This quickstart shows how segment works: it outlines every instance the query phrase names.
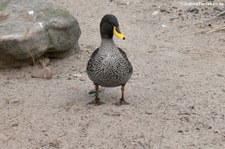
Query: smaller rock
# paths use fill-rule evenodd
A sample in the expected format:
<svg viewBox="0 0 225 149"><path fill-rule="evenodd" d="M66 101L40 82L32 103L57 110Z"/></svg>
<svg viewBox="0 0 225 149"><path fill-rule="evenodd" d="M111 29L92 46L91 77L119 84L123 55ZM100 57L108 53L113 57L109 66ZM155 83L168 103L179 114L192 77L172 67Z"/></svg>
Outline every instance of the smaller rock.
<svg viewBox="0 0 225 149"><path fill-rule="evenodd" d="M180 16L184 13L179 12L178 15L179 16Z"/></svg>
<svg viewBox="0 0 225 149"><path fill-rule="evenodd" d="M9 102L14 105L19 103L19 99L13 99L13 100Z"/></svg>
<svg viewBox="0 0 225 149"><path fill-rule="evenodd" d="M13 125L12 123L12 127L18 127L18 123L14 123Z"/></svg>
<svg viewBox="0 0 225 149"><path fill-rule="evenodd" d="M184 77L186 75L180 74L179 77Z"/></svg>
<svg viewBox="0 0 225 149"><path fill-rule="evenodd" d="M67 74L67 80L71 80L75 78L78 78L82 81L86 80L82 77L82 75L78 73L79 74Z"/></svg>
<svg viewBox="0 0 225 149"><path fill-rule="evenodd" d="M167 12L167 10L162 8L161 7L160 12Z"/></svg>
<svg viewBox="0 0 225 149"><path fill-rule="evenodd" d="M79 78L83 76L80 74L73 74L72 76L75 78Z"/></svg>
<svg viewBox="0 0 225 149"><path fill-rule="evenodd" d="M178 9L178 7L173 6L172 8L174 9Z"/></svg>
<svg viewBox="0 0 225 149"><path fill-rule="evenodd" d="M149 111L145 111L145 114L150 115L154 114L153 113Z"/></svg>
<svg viewBox="0 0 225 149"><path fill-rule="evenodd" d="M160 11L155 11L151 14L153 15L157 15L159 12Z"/></svg>
<svg viewBox="0 0 225 149"><path fill-rule="evenodd" d="M111 113L113 112L111 112L107 113L109 112L105 113L107 112L103 113L104 115L109 116L118 117L122 115L118 112Z"/></svg>
<svg viewBox="0 0 225 149"><path fill-rule="evenodd" d="M170 18L170 21L173 21L177 19L178 18Z"/></svg>
<svg viewBox="0 0 225 149"><path fill-rule="evenodd" d="M36 70L33 71L31 77L34 78L40 78L51 79L53 77L53 73L51 69L48 67L44 67L44 68Z"/></svg>
<svg viewBox="0 0 225 149"><path fill-rule="evenodd" d="M170 13L168 9L168 6L167 5L163 5L158 7L160 11L160 12L165 13Z"/></svg>
<svg viewBox="0 0 225 149"><path fill-rule="evenodd" d="M72 80L72 77L70 76L66 79L68 80Z"/></svg>
<svg viewBox="0 0 225 149"><path fill-rule="evenodd" d="M18 123L15 123L11 125L14 131L17 131L18 129Z"/></svg>
<svg viewBox="0 0 225 149"><path fill-rule="evenodd" d="M199 13L199 9L195 8L191 8L193 9L187 10L192 13L197 14Z"/></svg>
<svg viewBox="0 0 225 149"><path fill-rule="evenodd" d="M225 77L221 74L215 74L219 77Z"/></svg>
<svg viewBox="0 0 225 149"><path fill-rule="evenodd" d="M85 81L85 78L81 77L79 80L81 81Z"/></svg>
<svg viewBox="0 0 225 149"><path fill-rule="evenodd" d="M218 134L218 131L214 131L214 133Z"/></svg>

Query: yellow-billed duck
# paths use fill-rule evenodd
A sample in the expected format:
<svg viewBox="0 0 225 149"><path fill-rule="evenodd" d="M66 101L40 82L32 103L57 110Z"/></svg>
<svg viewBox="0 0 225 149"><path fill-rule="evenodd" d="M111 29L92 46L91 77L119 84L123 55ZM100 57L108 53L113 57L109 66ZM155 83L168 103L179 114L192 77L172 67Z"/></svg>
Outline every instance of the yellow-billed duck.
<svg viewBox="0 0 225 149"><path fill-rule="evenodd" d="M125 86L128 81L133 73L133 69L131 64L127 57L125 52L120 48L116 46L113 40L113 35L115 35L120 39L125 39L125 37L120 31L119 24L117 19L114 15L110 14L106 14L102 19L100 23L100 27L101 41L100 47L95 50L92 54L90 60L88 61L87 68L87 72L88 76L93 82L95 86L95 100L89 103L89 104L93 104L98 105L104 103L100 101L99 94L99 86L106 87L114 87L121 86L122 96L118 104L120 105L125 104L129 104L125 101L124 96L124 92Z"/></svg>

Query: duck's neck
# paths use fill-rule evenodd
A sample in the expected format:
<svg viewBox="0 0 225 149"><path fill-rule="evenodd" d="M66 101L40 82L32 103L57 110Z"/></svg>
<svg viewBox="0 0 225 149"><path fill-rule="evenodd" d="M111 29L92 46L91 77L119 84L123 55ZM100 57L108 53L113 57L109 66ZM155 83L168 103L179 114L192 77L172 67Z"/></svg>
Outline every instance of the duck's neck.
<svg viewBox="0 0 225 149"><path fill-rule="evenodd" d="M100 46L100 48L105 49L105 48L108 49L112 49L116 48L116 46L113 40L114 39L108 39L102 38Z"/></svg>

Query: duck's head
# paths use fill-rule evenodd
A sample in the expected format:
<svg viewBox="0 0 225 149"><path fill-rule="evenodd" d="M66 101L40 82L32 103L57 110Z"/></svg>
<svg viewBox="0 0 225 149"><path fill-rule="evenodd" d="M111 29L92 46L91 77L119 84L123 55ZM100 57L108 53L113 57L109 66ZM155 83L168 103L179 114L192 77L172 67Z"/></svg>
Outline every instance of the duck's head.
<svg viewBox="0 0 225 149"><path fill-rule="evenodd" d="M120 31L119 26L119 24L117 19L114 15L110 14L108 14L104 16L101 21L100 26L100 33L102 38L111 39L112 39L113 35L116 35L119 39L123 39L124 41L125 37Z"/></svg>

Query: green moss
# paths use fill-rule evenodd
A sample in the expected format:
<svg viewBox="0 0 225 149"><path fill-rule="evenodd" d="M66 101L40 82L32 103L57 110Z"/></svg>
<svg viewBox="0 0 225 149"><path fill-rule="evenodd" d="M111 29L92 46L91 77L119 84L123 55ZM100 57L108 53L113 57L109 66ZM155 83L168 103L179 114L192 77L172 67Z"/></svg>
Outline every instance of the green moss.
<svg viewBox="0 0 225 149"><path fill-rule="evenodd" d="M0 11L4 10L6 7L12 0L6 0L0 3Z"/></svg>

